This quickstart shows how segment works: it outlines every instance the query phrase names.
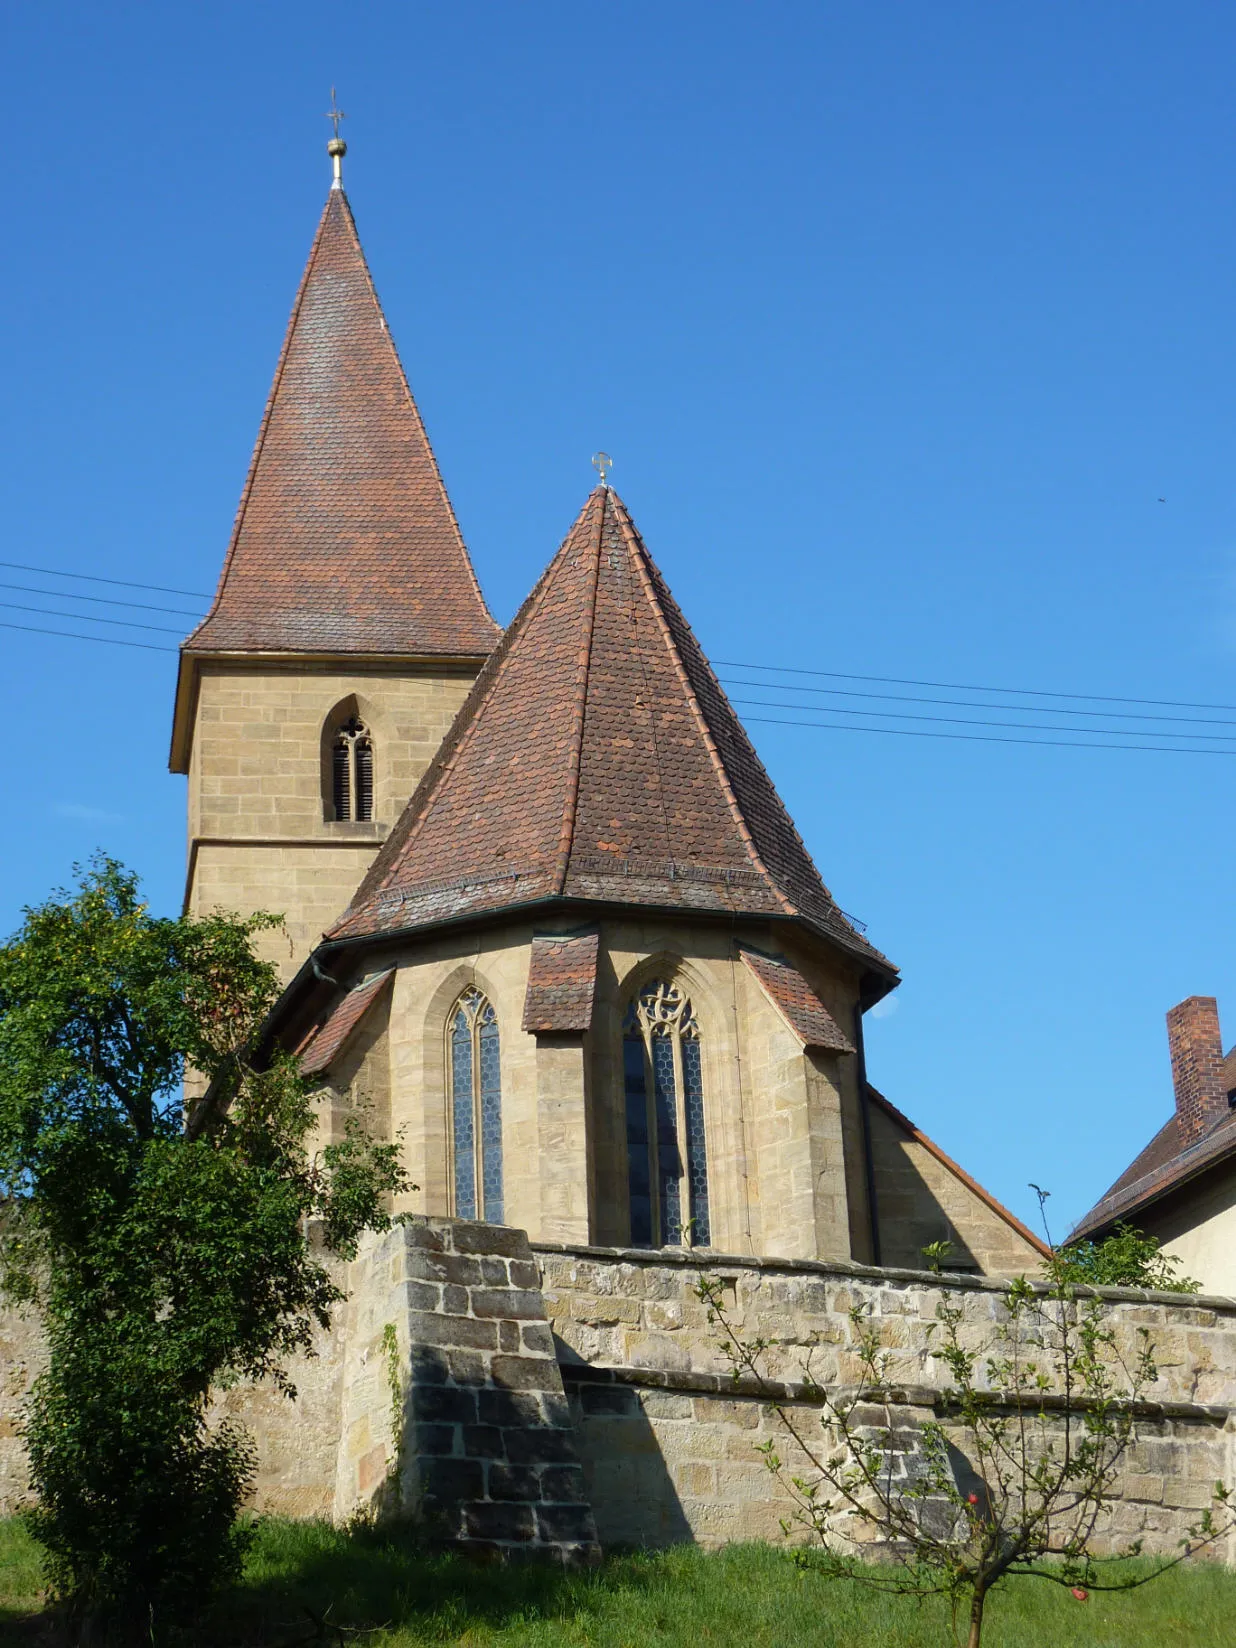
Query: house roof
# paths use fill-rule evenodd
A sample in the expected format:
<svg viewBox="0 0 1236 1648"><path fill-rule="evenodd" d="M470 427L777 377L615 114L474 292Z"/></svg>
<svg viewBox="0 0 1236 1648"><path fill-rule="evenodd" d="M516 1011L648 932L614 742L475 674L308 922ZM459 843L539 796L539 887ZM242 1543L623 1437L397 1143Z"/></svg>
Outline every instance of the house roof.
<svg viewBox="0 0 1236 1648"><path fill-rule="evenodd" d="M521 1028L532 1033L577 1033L590 1029L594 1004L599 941L598 932L570 935L534 935Z"/></svg>
<svg viewBox="0 0 1236 1648"><path fill-rule="evenodd" d="M367 267L343 189L331 190L296 297L212 608L185 643L186 653L253 652L484 657L499 635L480 589Z"/></svg>
<svg viewBox="0 0 1236 1648"><path fill-rule="evenodd" d="M805 1046L851 1055L855 1050L854 1045L842 1031L802 974L783 959L766 956L744 947L741 952L743 963L757 980L772 1003L789 1027Z"/></svg>
<svg viewBox="0 0 1236 1648"><path fill-rule="evenodd" d="M393 979L393 969L387 969L349 991L335 1005L325 1022L310 1033L300 1051L301 1072L307 1076L325 1073Z"/></svg>
<svg viewBox="0 0 1236 1648"><path fill-rule="evenodd" d="M969 1174L934 1141L920 1129L879 1091L867 1083L866 1090L869 1097L893 1122L959 1180L993 1212L1044 1257L1050 1257L1051 1248Z"/></svg>
<svg viewBox="0 0 1236 1648"><path fill-rule="evenodd" d="M1236 1157L1236 1110L1215 1122L1208 1130L1182 1150L1176 1115L1172 1116L1072 1231L1069 1240L1090 1239L1101 1236L1118 1221L1134 1222L1139 1211L1211 1168ZM1225 1061L1226 1072L1234 1057L1230 1052Z"/></svg>
<svg viewBox="0 0 1236 1648"><path fill-rule="evenodd" d="M559 898L699 911L797 917L894 981L894 968L837 909L767 774L617 494L602 485L592 493L561 547L486 664L446 739L330 939L382 936L449 919Z"/></svg>

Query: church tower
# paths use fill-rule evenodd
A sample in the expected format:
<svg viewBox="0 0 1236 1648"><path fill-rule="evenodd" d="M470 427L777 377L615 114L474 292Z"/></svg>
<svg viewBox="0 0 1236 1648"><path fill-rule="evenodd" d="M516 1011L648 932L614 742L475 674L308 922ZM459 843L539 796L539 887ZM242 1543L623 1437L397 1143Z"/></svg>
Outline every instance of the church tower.
<svg viewBox="0 0 1236 1648"><path fill-rule="evenodd" d="M187 911L269 909L286 915L287 936L268 940L269 952L289 978L343 910L436 751L499 633L485 603L368 270L341 178L342 142L330 143L336 173L293 308L213 604L181 649L170 766L189 777Z"/></svg>

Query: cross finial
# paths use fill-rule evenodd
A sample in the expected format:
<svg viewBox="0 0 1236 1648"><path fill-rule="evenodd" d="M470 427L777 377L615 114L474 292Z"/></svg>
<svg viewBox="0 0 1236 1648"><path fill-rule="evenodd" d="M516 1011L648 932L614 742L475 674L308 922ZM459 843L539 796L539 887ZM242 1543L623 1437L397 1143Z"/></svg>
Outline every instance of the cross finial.
<svg viewBox="0 0 1236 1648"><path fill-rule="evenodd" d="M333 135L326 147L334 165L333 188L342 188L342 160L347 151L346 142L339 136L339 122L346 117L346 113L338 108L335 86L331 87L332 107L325 116L333 122Z"/></svg>
<svg viewBox="0 0 1236 1648"><path fill-rule="evenodd" d="M600 477L600 482L603 487L608 487L607 476L613 465L613 459L603 451L598 451L591 459L592 466L597 470Z"/></svg>

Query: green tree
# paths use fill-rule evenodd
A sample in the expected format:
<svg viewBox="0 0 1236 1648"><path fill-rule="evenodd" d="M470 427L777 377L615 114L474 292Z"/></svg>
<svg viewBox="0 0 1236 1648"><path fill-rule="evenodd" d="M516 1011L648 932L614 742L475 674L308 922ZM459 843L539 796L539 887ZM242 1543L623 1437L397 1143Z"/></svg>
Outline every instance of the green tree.
<svg viewBox="0 0 1236 1648"><path fill-rule="evenodd" d="M136 878L114 861L97 857L70 890L27 912L22 928L0 951L0 1263L7 1292L38 1307L46 1326L50 1364L35 1385L23 1423L37 1501L30 1523L48 1553L50 1578L83 1632L174 1616L236 1571L245 1543L236 1515L255 1469L251 1444L238 1426L206 1422L210 1392L241 1378L272 1378L291 1394L284 1360L310 1348L315 1323L325 1326L342 1295L323 1258L352 1255L362 1231L389 1227L389 1195L405 1187L394 1146L372 1142L356 1124L342 1142L310 1156L314 1107L292 1058L253 1059L254 1041L279 988L275 970L252 953L253 934L280 925L274 916L157 919L142 904ZM182 1096L185 1071L198 1072L206 1092L186 1109Z"/></svg>
<svg viewBox="0 0 1236 1648"><path fill-rule="evenodd" d="M1095 1286L1123 1286L1182 1293L1200 1292L1200 1282L1179 1274L1181 1260L1163 1253L1158 1239L1146 1235L1122 1221L1115 1226L1112 1234L1098 1242L1084 1241L1056 1249L1055 1258L1059 1272L1070 1280Z"/></svg>
<svg viewBox="0 0 1236 1648"><path fill-rule="evenodd" d="M980 1648L987 1597L1009 1575L1030 1576L1071 1589L1081 1599L1091 1590L1129 1589L1147 1582L1233 1528L1228 1490L1216 1483L1212 1503L1188 1530L1176 1554L1141 1567L1141 1542L1115 1539L1103 1525L1137 1435L1138 1410L1157 1377L1149 1335L1141 1328L1131 1355L1118 1344L1103 1300L1078 1288L1050 1262L1046 1282L1012 1281L1004 1292L1002 1318L979 1344L960 1306L945 1296L937 1309L932 1353L951 1381L938 1395L935 1418L922 1424L891 1379L892 1356L866 1308L851 1310L849 1351L859 1371L853 1387L829 1390L814 1376L813 1361L822 1345L808 1347L802 1369L803 1400L788 1401L783 1385L766 1377L765 1356L777 1341L738 1333L720 1281L704 1275L698 1289L738 1379L748 1379L765 1395L784 1436L759 1445L767 1467L786 1490L791 1514L782 1523L787 1534L797 1529L810 1540L800 1559L828 1574L908 1594L945 1596L968 1648ZM891 1560L874 1566L865 1557L874 1541Z"/></svg>

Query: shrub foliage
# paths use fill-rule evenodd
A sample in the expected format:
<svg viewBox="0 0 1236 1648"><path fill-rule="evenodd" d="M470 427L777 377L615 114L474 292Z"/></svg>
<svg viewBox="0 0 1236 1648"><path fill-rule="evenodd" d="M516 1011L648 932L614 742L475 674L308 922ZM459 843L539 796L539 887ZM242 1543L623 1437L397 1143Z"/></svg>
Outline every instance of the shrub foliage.
<svg viewBox="0 0 1236 1648"><path fill-rule="evenodd" d="M1058 1271L1069 1280L1097 1286L1123 1286L1182 1293L1199 1293L1201 1283L1180 1273L1181 1260L1163 1253L1158 1239L1146 1235L1122 1221L1117 1224L1111 1234L1099 1242L1083 1241L1057 1249L1054 1256Z"/></svg>
<svg viewBox="0 0 1236 1648"><path fill-rule="evenodd" d="M38 1501L30 1525L48 1553L50 1578L84 1628L176 1615L238 1569L245 1539L236 1517L255 1468L250 1440L235 1424L207 1422L211 1391L240 1378L272 1377L291 1392L284 1364L290 1353L306 1350L342 1295L323 1261L326 1252L350 1256L363 1229L387 1227L389 1194L404 1187L395 1151L354 1128L343 1142L310 1156L314 1106L292 1060L278 1055L260 1069L252 1060L256 1035L279 989L275 969L252 952L253 934L280 925L272 915L158 919L143 906L135 876L102 857L80 874L76 887L25 913L24 925L0 953L0 1277L9 1293L38 1307L46 1324L50 1359L28 1402L24 1429ZM187 1071L198 1072L206 1094L186 1110L181 1088ZM318 1248L308 1239L311 1219L322 1234Z"/></svg>

